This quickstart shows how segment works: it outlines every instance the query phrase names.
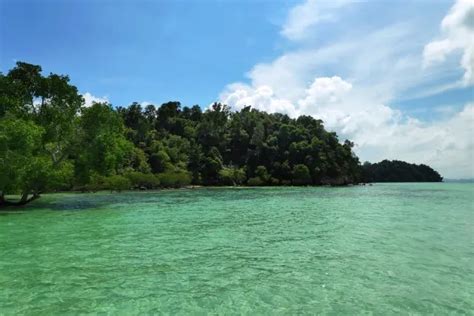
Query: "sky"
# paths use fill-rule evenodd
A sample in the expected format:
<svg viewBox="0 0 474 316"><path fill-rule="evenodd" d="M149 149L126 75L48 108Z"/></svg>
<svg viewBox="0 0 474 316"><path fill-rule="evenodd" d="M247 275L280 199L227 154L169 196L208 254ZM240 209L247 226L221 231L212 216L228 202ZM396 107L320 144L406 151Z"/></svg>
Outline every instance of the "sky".
<svg viewBox="0 0 474 316"><path fill-rule="evenodd" d="M199 104L205 110L212 102L220 101L237 110L247 105L270 112L282 112L291 116L310 115L323 120L327 129L338 132L341 141L347 138L355 142L355 151L363 161L376 162L385 159L397 159L430 165L447 178L474 178L474 0L330 0L182 0L174 1L128 0L0 0L0 71L6 73L18 60L41 65L45 74L51 72L69 75L89 105L93 101L107 101L116 106L134 102L160 104L174 99L185 105Z"/></svg>

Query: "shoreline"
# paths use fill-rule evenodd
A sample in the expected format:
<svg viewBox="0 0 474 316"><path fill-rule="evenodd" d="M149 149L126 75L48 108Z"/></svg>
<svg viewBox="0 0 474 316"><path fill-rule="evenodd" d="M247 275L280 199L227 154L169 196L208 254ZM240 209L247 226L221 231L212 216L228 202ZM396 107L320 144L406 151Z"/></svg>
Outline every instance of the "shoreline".
<svg viewBox="0 0 474 316"><path fill-rule="evenodd" d="M265 185L259 186L237 185L233 186L227 185L190 185L181 187L173 188L136 189L131 189L116 191L118 190L81 191L77 190L42 192L41 195L62 194L74 193L75 194L84 194L107 193L112 194L144 192L176 191L181 190L213 189L247 189L270 188L342 188L347 187L370 186L378 184L429 184L440 183L467 184L471 184L471 182L440 182L382 182L360 183L340 185L320 184L322 185ZM8 195L6 196L11 198L18 195Z"/></svg>

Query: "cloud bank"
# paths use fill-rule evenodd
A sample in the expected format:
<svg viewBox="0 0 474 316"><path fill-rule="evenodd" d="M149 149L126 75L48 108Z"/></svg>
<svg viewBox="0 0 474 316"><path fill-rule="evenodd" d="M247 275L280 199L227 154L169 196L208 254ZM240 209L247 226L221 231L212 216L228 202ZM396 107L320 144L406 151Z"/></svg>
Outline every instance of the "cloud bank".
<svg viewBox="0 0 474 316"><path fill-rule="evenodd" d="M457 0L442 21L440 38L433 41L416 34L417 25L409 22L399 22L367 32L357 38L340 38L328 44L322 45L311 36L319 23L338 20L344 7L358 4L350 1L323 2L309 0L291 9L280 33L287 39L300 44L271 62L254 65L248 74L249 83L240 82L229 84L220 95L220 101L236 109L249 105L270 112L282 112L294 117L304 114L322 119L328 129L336 131L342 138L348 138L356 142L356 151L362 160L377 161L384 159L399 159L431 165L446 177L457 178L474 177L474 103L465 104L460 110L439 111L444 115L435 121L427 122L411 116L391 104L414 87L424 86L444 76L453 64L449 62L451 58L456 58L456 50L462 54L459 64L465 74L456 82L443 82L442 88L436 87L420 92L425 95L436 94L459 86L459 82L465 87L473 84L473 40L469 40L473 34L474 1L470 0Z"/></svg>
<svg viewBox="0 0 474 316"><path fill-rule="evenodd" d="M474 85L474 0L458 0L451 9L447 16L441 21L441 39L430 42L425 46L423 55L424 59L424 66L427 67L437 63L441 63L445 61L448 56L459 51L463 53L460 61L460 65L464 70L463 85Z"/></svg>

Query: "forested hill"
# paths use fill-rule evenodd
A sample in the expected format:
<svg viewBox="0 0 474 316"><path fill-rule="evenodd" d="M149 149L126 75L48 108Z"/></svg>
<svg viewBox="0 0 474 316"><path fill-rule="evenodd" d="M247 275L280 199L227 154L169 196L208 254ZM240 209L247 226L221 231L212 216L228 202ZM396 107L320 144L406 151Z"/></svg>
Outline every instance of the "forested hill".
<svg viewBox="0 0 474 316"><path fill-rule="evenodd" d="M168 102L158 107L134 103L127 107L115 107L106 103L96 103L89 107L84 107L84 100L67 76L52 74L44 77L40 66L20 62L6 74L0 74L0 206L8 204L4 197L8 194L21 194L20 204L24 204L37 197L40 192L64 190L85 190L178 187L190 184L201 185L292 185L345 184L361 182L362 170L358 158L352 150L353 143L347 140L341 143L336 134L325 130L322 121L305 115L294 119L282 114L271 114L248 107L234 113L225 105L217 103L203 112L200 106L184 107L178 102Z"/></svg>
<svg viewBox="0 0 474 316"><path fill-rule="evenodd" d="M0 76L0 202L4 201L4 194L21 193L24 202L44 191L80 189L84 190L173 187L191 184L214 185L275 185L344 184L358 182L360 178L360 162L352 150L353 145L349 140L341 144L336 134L325 131L322 121L305 115L295 119L282 114L270 114L247 107L234 113L225 105L217 103L203 112L199 106L182 107L179 102L169 102L157 107L148 104L144 109L136 102L127 107L117 107L104 103L96 103L89 107L84 107L84 100L66 76L51 74L47 76L42 75L40 66L18 62L15 68Z"/></svg>
<svg viewBox="0 0 474 316"><path fill-rule="evenodd" d="M372 164L367 162L363 164L363 178L365 182L441 182L443 179L440 174L427 165L422 164L418 165L396 160L391 161L387 160L380 161L382 162Z"/></svg>

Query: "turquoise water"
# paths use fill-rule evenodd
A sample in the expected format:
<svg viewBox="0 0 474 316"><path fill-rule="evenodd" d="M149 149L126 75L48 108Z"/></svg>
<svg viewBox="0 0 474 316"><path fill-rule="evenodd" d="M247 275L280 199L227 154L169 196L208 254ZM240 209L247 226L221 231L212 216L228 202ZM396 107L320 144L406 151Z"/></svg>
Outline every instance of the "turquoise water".
<svg viewBox="0 0 474 316"><path fill-rule="evenodd" d="M0 215L0 314L58 315L87 313L134 314L340 314L441 314L472 313L474 308L474 186L470 184L438 184L383 184L338 188L218 188L149 192L46 195L22 213Z"/></svg>

